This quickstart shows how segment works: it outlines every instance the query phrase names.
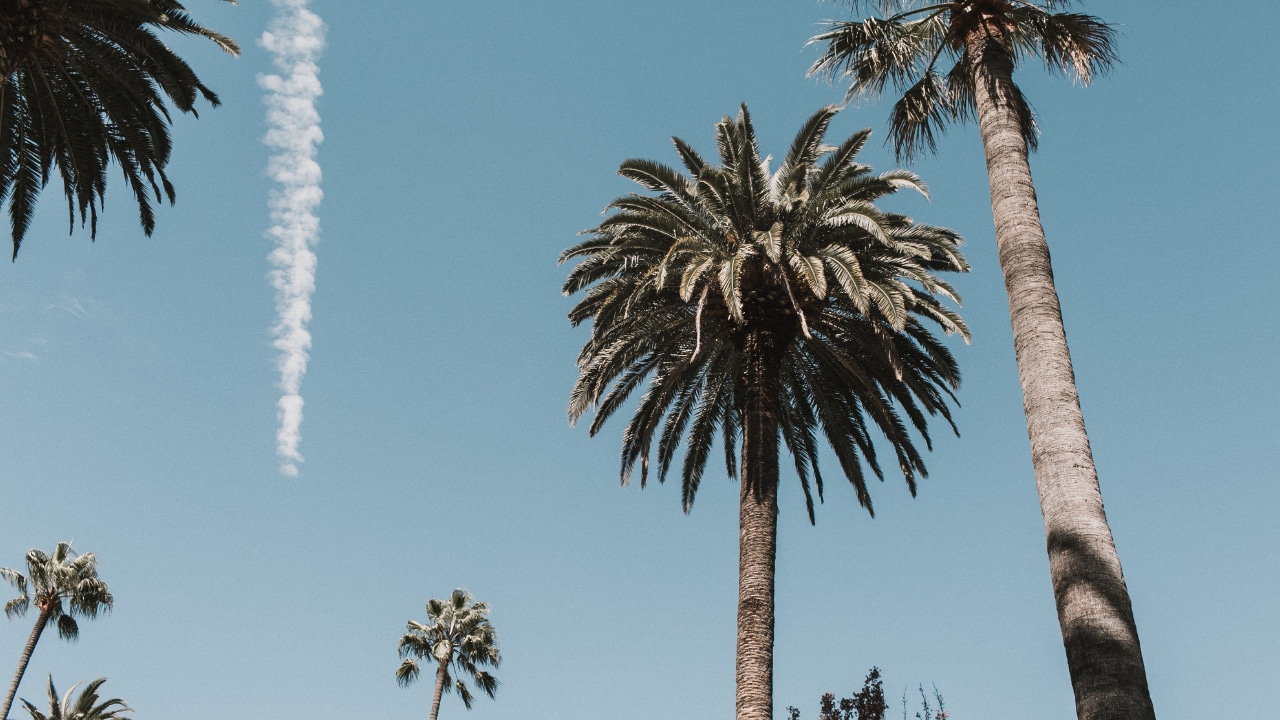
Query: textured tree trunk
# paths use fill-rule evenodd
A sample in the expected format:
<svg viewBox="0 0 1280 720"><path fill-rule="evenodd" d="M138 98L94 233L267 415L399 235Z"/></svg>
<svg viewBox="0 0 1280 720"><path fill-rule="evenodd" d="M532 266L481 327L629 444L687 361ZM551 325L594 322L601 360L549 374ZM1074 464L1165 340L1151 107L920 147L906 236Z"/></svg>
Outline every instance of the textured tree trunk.
<svg viewBox="0 0 1280 720"><path fill-rule="evenodd" d="M35 647L42 633L48 622L50 615L48 611L42 610L39 614L32 632L25 646L19 661L15 675L8 692L4 705L0 720L7 719L15 698L19 686Z"/></svg>
<svg viewBox="0 0 1280 720"><path fill-rule="evenodd" d="M432 703L430 714L430 720L437 720L443 692L447 665L447 660L445 661L440 661L437 670ZM1 717L0 720L5 720Z"/></svg>
<svg viewBox="0 0 1280 720"><path fill-rule="evenodd" d="M774 574L776 554L778 463L778 420L775 406L778 396L780 350L772 333L754 330L745 338L743 351L742 420L743 424L742 475L740 486L740 548L736 675L736 720L772 720L772 701L774 614Z"/></svg>
<svg viewBox="0 0 1280 720"><path fill-rule="evenodd" d="M1038 492L1045 524L1052 583L1079 720L1155 720L1127 587L1104 511L1092 455L1083 420L1050 262L1016 107L1011 62L1002 27L983 22L968 38L967 47L975 78L978 113L987 164L998 251L1008 293L1015 348Z"/></svg>

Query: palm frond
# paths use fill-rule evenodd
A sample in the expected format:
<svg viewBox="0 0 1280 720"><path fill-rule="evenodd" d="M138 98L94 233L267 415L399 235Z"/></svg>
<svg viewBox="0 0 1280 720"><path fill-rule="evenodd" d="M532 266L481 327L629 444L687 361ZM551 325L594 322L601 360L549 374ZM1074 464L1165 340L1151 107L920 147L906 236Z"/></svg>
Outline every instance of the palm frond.
<svg viewBox="0 0 1280 720"><path fill-rule="evenodd" d="M950 110L954 119L959 122L964 123L976 119L977 115L975 77L970 64L967 47L959 56L951 69L946 76L946 83L950 98Z"/></svg>
<svg viewBox="0 0 1280 720"><path fill-rule="evenodd" d="M1020 8L1009 13L1015 20L1015 37L1024 51L1040 56L1050 71L1060 71L1085 85L1089 84L1094 76L1106 72L1118 60L1115 50L1115 29L1094 16L1072 13L1052 13L1040 11L1036 8Z"/></svg>
<svg viewBox="0 0 1280 720"><path fill-rule="evenodd" d="M107 167L113 162L120 168L138 206L140 226L148 236L156 227L152 201L174 200L174 188L164 172L170 156L169 117L166 101L181 111L193 113L198 95L217 106L217 96L199 80L192 68L157 37L155 29L205 37L232 55L240 52L233 40L197 24L179 3L172 0L75 2L62 4L56 23L40 29L45 39L38 51L7 59L4 84L0 84L0 203L8 200L14 259L31 224L38 196L55 171L60 175L72 232L78 215L81 226L88 225L91 239L96 237L98 215L105 199Z"/></svg>
<svg viewBox="0 0 1280 720"><path fill-rule="evenodd" d="M59 637L63 639L74 641L79 638L79 628L77 623L73 617L68 614L62 614L57 619L56 625Z"/></svg>
<svg viewBox="0 0 1280 720"><path fill-rule="evenodd" d="M674 135L671 139L676 148L677 152L686 168L693 177L697 177L699 174L707 165L706 161L687 143Z"/></svg>
<svg viewBox="0 0 1280 720"><path fill-rule="evenodd" d="M837 106L826 106L813 114L802 126L795 138L777 173L780 191L797 196L806 188L809 174L823 154L825 147L823 140L830 123L839 110Z"/></svg>
<svg viewBox="0 0 1280 720"><path fill-rule="evenodd" d="M21 700L32 720L125 720L133 710L120 698L101 699L98 691L107 678L100 678L85 684L84 688L76 695L78 685L71 687L60 699L50 675L47 685L47 692L49 711L47 715L26 700Z"/></svg>
<svg viewBox="0 0 1280 720"><path fill-rule="evenodd" d="M945 77L935 71L930 71L921 75L918 81L904 92L891 111L888 143L893 147L896 157L901 161L911 162L923 154L936 152L936 135L945 131L947 122L956 116L956 109Z"/></svg>
<svg viewBox="0 0 1280 720"><path fill-rule="evenodd" d="M922 68L941 46L945 31L945 7L937 6L927 18L908 22L871 17L855 22L831 22L826 30L810 39L809 44L826 43L825 50L809 69L809 75L821 74L834 79L839 78L849 82L848 99L864 95L878 98L888 84L900 89L911 85Z"/></svg>
<svg viewBox="0 0 1280 720"><path fill-rule="evenodd" d="M420 672L418 663L414 659L405 658L396 671L396 677L397 683L403 687L406 687L418 679Z"/></svg>

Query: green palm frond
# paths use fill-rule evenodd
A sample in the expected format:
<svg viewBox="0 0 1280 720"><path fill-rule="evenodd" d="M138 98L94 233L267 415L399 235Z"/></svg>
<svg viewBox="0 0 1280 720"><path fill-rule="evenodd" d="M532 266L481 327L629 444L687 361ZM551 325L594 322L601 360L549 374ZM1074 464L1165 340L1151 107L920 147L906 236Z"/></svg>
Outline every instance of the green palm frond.
<svg viewBox="0 0 1280 720"><path fill-rule="evenodd" d="M79 628L77 622L70 615L62 614L58 616L56 624L59 637L64 639L73 641L78 639L79 635Z"/></svg>
<svg viewBox="0 0 1280 720"><path fill-rule="evenodd" d="M477 671L475 675L476 685L491 698L495 697L498 681L489 673L485 671Z"/></svg>
<svg viewBox="0 0 1280 720"><path fill-rule="evenodd" d="M799 197L808 184L808 175L818 160L825 152L824 138L830 123L840 109L835 106L827 106L814 114L808 119L797 134L777 174L778 191L787 193L788 197ZM782 201L781 197L774 197L774 202Z"/></svg>
<svg viewBox="0 0 1280 720"><path fill-rule="evenodd" d="M775 174L761 158L747 109L716 124L717 165L710 165L685 142L674 140L688 175L652 161L628 160L619 172L654 194L624 196L610 203L611 214L560 259L577 261L564 287L566 294L583 293L569 318L575 324L591 319L591 335L578 356L579 376L570 396L570 421L593 410L592 436L622 407L634 408L621 436L620 479L627 484L638 466L641 486L646 485L656 445L656 478L663 482L680 455L682 507L690 511L715 444L724 446L726 473L735 478L742 427L743 338L750 333L771 332L783 354L779 367L779 432L795 463L811 519L815 492L820 502L825 492L818 463L819 436L833 448L862 505L871 511L863 467L882 477L871 430L888 439L911 490L925 471L911 432L928 442L926 419L938 413L949 419L950 387L960 380L954 361L920 324L925 319L946 332L968 333L962 319L938 300L958 301L955 291L935 273L967 270L957 234L879 210L873 203L904 188L928 193L917 175L897 170L877 175L856 159L871 133L861 130L833 147L823 139L837 108L822 108L803 124Z"/></svg>
<svg viewBox="0 0 1280 720"><path fill-rule="evenodd" d="M708 166L706 162L688 143L676 137L672 137L672 141L676 148L677 152L686 168L691 175L696 178L704 167Z"/></svg>
<svg viewBox="0 0 1280 720"><path fill-rule="evenodd" d="M865 129L853 134L825 156L821 163L817 165L818 171L812 187L813 198L810 205L815 205L820 210L827 204L841 205L845 198L841 188L843 183L859 173L861 168L855 161L857 156L865 146L871 135L870 129Z"/></svg>
<svg viewBox="0 0 1280 720"><path fill-rule="evenodd" d="M1114 28L1092 16L1075 13L1050 13L1034 7L1017 8L1010 13L1014 20L1016 49L1025 55L1042 58L1048 70L1063 72L1085 85L1090 83L1094 75L1105 73L1116 61Z"/></svg>
<svg viewBox="0 0 1280 720"><path fill-rule="evenodd" d="M936 152L936 134L944 131L948 122L956 116L953 95L944 76L932 70L921 75L914 85L906 90L894 105L890 117L890 142L897 152L899 159L909 162L923 154Z"/></svg>
<svg viewBox="0 0 1280 720"><path fill-rule="evenodd" d="M12 585L18 593L17 597L10 600L4 606L5 616L11 618L24 615L30 605L30 597L27 587L27 578L17 571L9 568L0 568L0 578Z"/></svg>
<svg viewBox="0 0 1280 720"><path fill-rule="evenodd" d="M420 672L419 666L417 662L411 658L405 658L399 667L396 672L396 677L397 683L403 687L406 687L418 679Z"/></svg>
<svg viewBox="0 0 1280 720"><path fill-rule="evenodd" d="M174 201L174 188L164 172L171 152L166 101L181 111L194 114L198 95L215 106L219 98L201 82L191 67L157 36L158 29L205 37L233 55L240 51L234 41L195 22L175 0L68 0L59 4L44 3L38 19L33 21L38 43L11 46L0 60L0 203L9 202L14 258L30 225L39 195L56 169L61 178L72 232L78 219L96 237L97 217L105 198L107 167L113 162L120 167L138 206L140 225L148 236L156 227L152 202Z"/></svg>
<svg viewBox="0 0 1280 720"><path fill-rule="evenodd" d="M126 720L133 711L121 698L102 699L98 691L107 678L100 678L85 684L84 688L77 693L78 685L72 687L60 699L50 675L47 686L47 694L49 710L48 715L27 700L21 700L32 720Z"/></svg>
<svg viewBox="0 0 1280 720"><path fill-rule="evenodd" d="M863 95L879 96L889 85L899 88L909 85L916 72L935 53L944 29L942 7L924 18L906 22L871 17L859 22L832 22L827 31L812 38L809 44L826 43L826 49L808 72L849 81L848 99Z"/></svg>
<svg viewBox="0 0 1280 720"><path fill-rule="evenodd" d="M873 10L885 16L890 16L901 13L920 9L921 3L917 0L844 0L844 4L848 5L856 11L863 10Z"/></svg>

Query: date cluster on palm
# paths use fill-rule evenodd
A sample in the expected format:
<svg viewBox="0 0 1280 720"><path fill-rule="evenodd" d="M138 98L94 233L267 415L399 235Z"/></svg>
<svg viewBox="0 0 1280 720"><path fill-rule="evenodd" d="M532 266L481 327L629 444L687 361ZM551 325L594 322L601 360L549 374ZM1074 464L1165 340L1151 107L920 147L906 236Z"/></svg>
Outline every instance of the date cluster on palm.
<svg viewBox="0 0 1280 720"><path fill-rule="evenodd" d="M796 324L793 310L785 295L785 290L775 287L767 289L753 289L746 292L743 304L743 314L747 324L758 324L774 330L785 330Z"/></svg>

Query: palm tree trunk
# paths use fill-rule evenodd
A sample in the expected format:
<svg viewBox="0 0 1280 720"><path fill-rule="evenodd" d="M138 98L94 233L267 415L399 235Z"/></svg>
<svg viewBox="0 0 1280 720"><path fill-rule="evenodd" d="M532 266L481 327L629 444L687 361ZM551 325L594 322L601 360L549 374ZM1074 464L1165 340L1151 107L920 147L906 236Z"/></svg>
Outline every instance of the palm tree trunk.
<svg viewBox="0 0 1280 720"><path fill-rule="evenodd" d="M1122 570L1105 514L1092 455L1083 420L1048 251L1040 218L1017 107L1018 92L1012 81L1012 63L1003 29L985 21L967 38L967 50L975 80L978 115L986 157L999 258L1004 275L1038 492L1045 524L1051 577L1079 720L1155 720L1137 632Z"/></svg>
<svg viewBox="0 0 1280 720"><path fill-rule="evenodd" d="M778 442L778 422L775 406L778 396L780 350L772 333L753 331L744 340L742 475L740 494L740 548L736 678L736 720L772 720L772 701L774 614L774 578L777 530Z"/></svg>
<svg viewBox="0 0 1280 720"><path fill-rule="evenodd" d="M447 660L439 662L437 671L432 703L430 714L430 720L437 720L439 708L441 703L445 680L447 664ZM5 720L1 717L0 720Z"/></svg>
<svg viewBox="0 0 1280 720"><path fill-rule="evenodd" d="M43 609L39 614L32 632L25 646L17 667L16 673L10 687L4 704L3 711L0 715L0 720L6 720L11 709L19 686L35 647L50 617L49 611Z"/></svg>

